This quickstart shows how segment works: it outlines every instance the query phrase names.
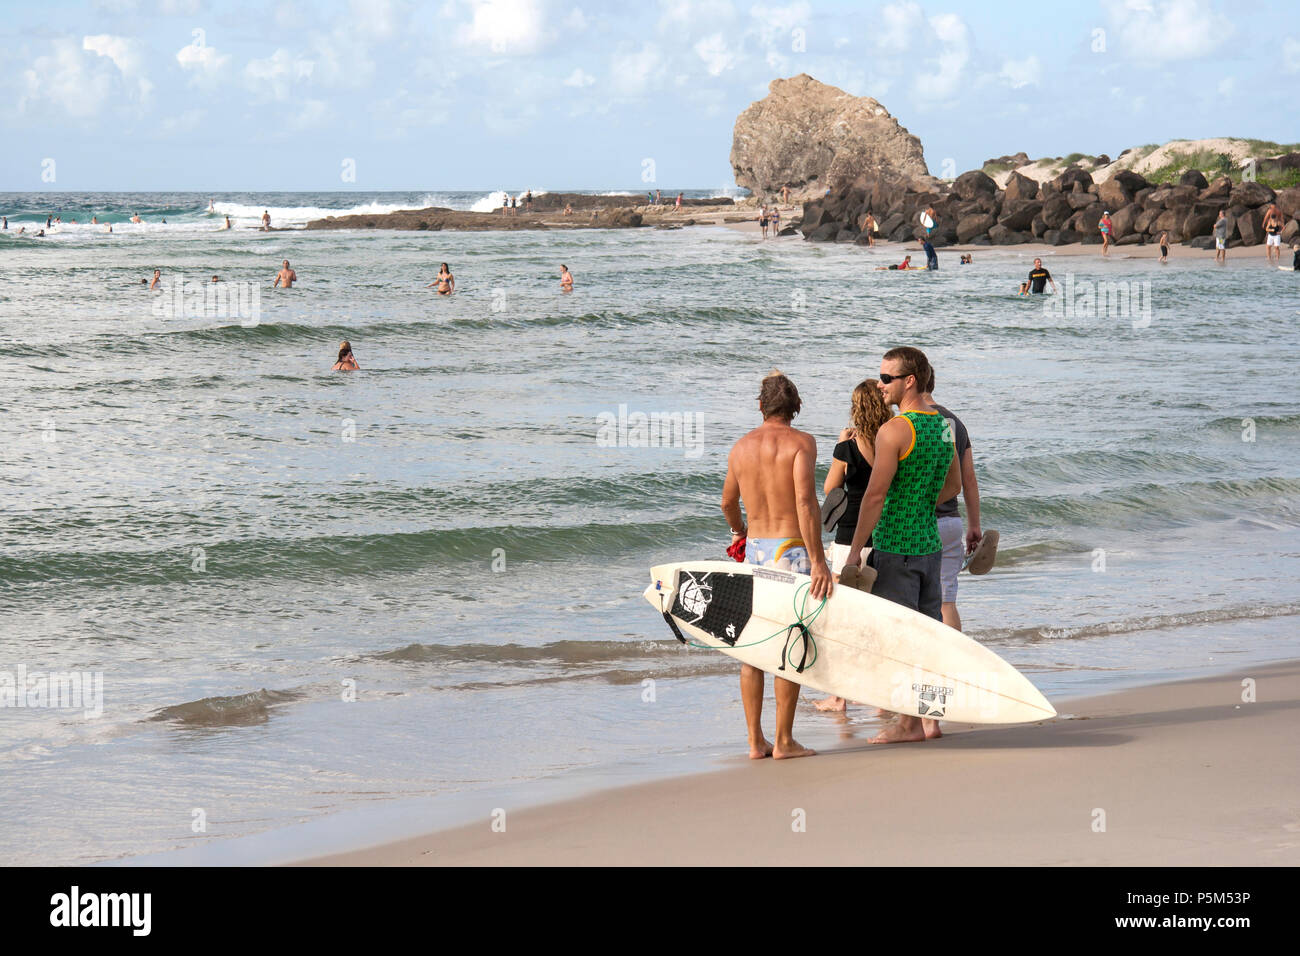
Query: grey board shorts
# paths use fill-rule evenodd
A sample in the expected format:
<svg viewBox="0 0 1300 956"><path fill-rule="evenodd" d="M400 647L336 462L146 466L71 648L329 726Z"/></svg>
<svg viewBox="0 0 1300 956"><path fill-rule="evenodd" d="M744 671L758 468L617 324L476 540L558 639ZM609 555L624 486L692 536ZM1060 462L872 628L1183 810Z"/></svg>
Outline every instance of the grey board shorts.
<svg viewBox="0 0 1300 956"><path fill-rule="evenodd" d="M937 519L938 529L942 544L941 590L943 603L955 603L958 590L958 578L965 556L963 520L959 515L941 517Z"/></svg>
<svg viewBox="0 0 1300 956"><path fill-rule="evenodd" d="M942 620L942 593L940 579L942 563L942 552L919 556L901 555L883 551L874 548L866 561L877 571L877 578L872 588L872 594L920 612L937 620Z"/></svg>

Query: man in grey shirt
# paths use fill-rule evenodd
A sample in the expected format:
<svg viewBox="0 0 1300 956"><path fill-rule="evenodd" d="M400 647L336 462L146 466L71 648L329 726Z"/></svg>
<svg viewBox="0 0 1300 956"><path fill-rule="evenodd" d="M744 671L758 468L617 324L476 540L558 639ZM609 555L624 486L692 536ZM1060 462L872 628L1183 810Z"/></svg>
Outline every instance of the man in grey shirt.
<svg viewBox="0 0 1300 956"><path fill-rule="evenodd" d="M942 594L941 614L944 624L961 631L961 622L956 603L959 576L965 556L976 548L982 536L980 524L979 491L973 463L971 445L966 427L951 411L935 402L931 395L936 383L932 372L919 401L932 407L948 421L952 426L962 481L961 494L966 506L969 527L963 539L962 519L958 509L956 496L936 504L936 515L939 533L943 545L940 577Z"/></svg>
<svg viewBox="0 0 1300 956"><path fill-rule="evenodd" d="M1226 245L1228 233L1228 223L1225 211L1221 209L1213 228L1213 235L1215 239L1216 251L1216 262L1226 262Z"/></svg>

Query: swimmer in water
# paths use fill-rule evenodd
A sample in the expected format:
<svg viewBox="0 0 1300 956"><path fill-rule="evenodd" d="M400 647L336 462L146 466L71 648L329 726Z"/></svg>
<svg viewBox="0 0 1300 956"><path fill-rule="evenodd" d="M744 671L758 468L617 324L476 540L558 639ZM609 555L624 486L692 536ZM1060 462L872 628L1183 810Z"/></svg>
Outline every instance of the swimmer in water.
<svg viewBox="0 0 1300 956"><path fill-rule="evenodd" d="M561 264L560 282L562 292L573 292L573 277L567 268L567 265Z"/></svg>
<svg viewBox="0 0 1300 956"><path fill-rule="evenodd" d="M225 215L225 221L224 226L221 228L225 230L230 230L232 227L232 223L230 217Z"/></svg>
<svg viewBox="0 0 1300 956"><path fill-rule="evenodd" d="M130 221L135 224L139 224L142 223L142 219L139 217L138 213L134 213Z"/></svg>
<svg viewBox="0 0 1300 956"><path fill-rule="evenodd" d="M278 287L282 285L286 289L291 288L293 284L297 279L296 272L290 268L289 260L285 259L282 263L282 268L276 277L273 287Z"/></svg>
<svg viewBox="0 0 1300 956"><path fill-rule="evenodd" d="M209 203L208 212L215 213L214 200L210 199Z"/></svg>
<svg viewBox="0 0 1300 956"><path fill-rule="evenodd" d="M160 282L160 270L155 268L152 280L148 285L151 290L157 287Z"/></svg>
<svg viewBox="0 0 1300 956"><path fill-rule="evenodd" d="M349 342L345 340L341 344L338 355L338 359L331 370L336 371L348 371L359 370L359 365L354 356Z"/></svg>
<svg viewBox="0 0 1300 956"><path fill-rule="evenodd" d="M427 288L436 286L437 293L441 295L451 295L455 290L455 281L454 276L450 271L447 262L440 263L440 270L434 281L426 286Z"/></svg>
<svg viewBox="0 0 1300 956"><path fill-rule="evenodd" d="M219 276L215 275L214 274L211 278L211 283L216 283L220 281Z"/></svg>
<svg viewBox="0 0 1300 956"><path fill-rule="evenodd" d="M910 264L911 258L909 253L901 264L886 266L888 267L879 267L874 271L908 270L912 268Z"/></svg>

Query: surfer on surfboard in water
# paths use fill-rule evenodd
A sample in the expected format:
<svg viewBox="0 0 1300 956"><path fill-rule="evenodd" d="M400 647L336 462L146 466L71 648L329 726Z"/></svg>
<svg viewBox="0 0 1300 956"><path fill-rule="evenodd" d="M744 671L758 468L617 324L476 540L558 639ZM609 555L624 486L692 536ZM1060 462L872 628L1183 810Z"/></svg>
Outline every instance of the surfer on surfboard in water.
<svg viewBox="0 0 1300 956"><path fill-rule="evenodd" d="M796 386L783 374L775 370L763 380L757 402L764 422L739 440L729 454L721 505L732 532L733 546L743 540L747 563L811 576L811 600L819 601L830 596L834 584L821 543L820 511L815 491L816 442L814 436L790 427L802 405ZM791 730L801 685L774 675L777 714L775 742L769 743L762 731L761 716L765 680L763 671L744 663L741 670L741 691L747 725L750 759L769 757L780 759L808 756L815 752L795 742ZM742 500L748 516L748 526L742 513Z"/></svg>

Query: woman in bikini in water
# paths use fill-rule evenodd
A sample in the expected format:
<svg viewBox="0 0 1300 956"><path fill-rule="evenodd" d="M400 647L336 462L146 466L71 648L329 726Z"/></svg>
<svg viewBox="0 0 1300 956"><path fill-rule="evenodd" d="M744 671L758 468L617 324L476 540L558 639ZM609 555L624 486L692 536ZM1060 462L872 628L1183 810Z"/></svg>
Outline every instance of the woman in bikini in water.
<svg viewBox="0 0 1300 956"><path fill-rule="evenodd" d="M440 270L434 282L429 284L426 288L436 286L438 294L443 295L449 295L455 291L455 281L454 277L450 271L447 263L443 262L440 266Z"/></svg>
<svg viewBox="0 0 1300 956"><path fill-rule="evenodd" d="M359 365L354 356L349 342L345 340L341 344L338 355L338 359L331 370L338 371L346 371L359 370Z"/></svg>

